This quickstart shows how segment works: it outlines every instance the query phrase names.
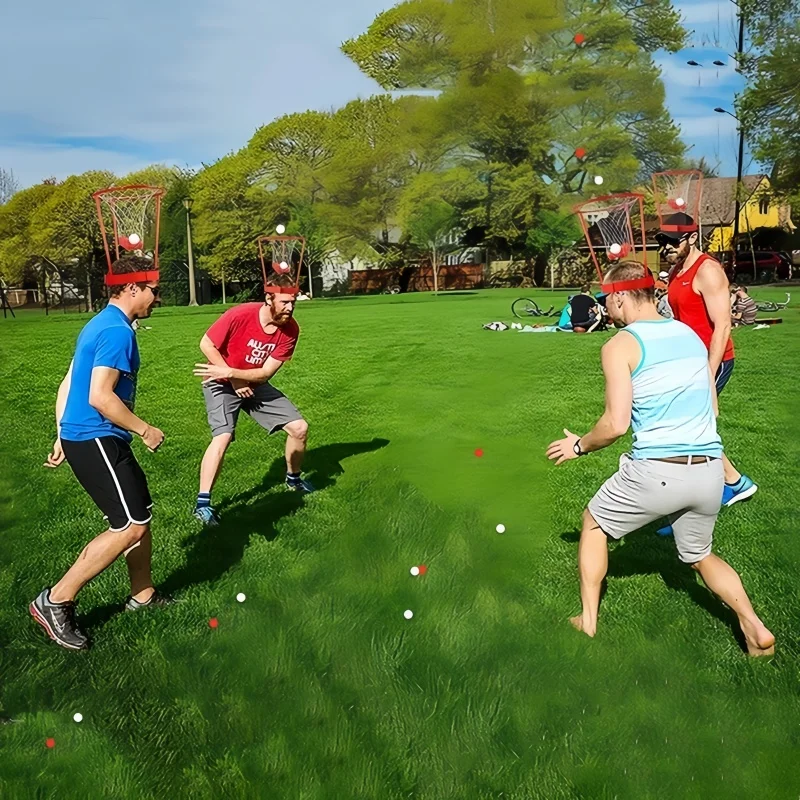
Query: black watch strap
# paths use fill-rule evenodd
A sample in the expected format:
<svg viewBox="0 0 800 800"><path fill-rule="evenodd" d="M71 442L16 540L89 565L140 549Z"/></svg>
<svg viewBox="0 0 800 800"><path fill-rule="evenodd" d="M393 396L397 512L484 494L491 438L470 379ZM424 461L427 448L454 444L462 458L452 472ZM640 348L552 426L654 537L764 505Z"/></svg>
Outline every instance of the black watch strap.
<svg viewBox="0 0 800 800"><path fill-rule="evenodd" d="M580 442L580 438L574 443L574 451L577 456L583 456L587 454L586 452L582 450Z"/></svg>

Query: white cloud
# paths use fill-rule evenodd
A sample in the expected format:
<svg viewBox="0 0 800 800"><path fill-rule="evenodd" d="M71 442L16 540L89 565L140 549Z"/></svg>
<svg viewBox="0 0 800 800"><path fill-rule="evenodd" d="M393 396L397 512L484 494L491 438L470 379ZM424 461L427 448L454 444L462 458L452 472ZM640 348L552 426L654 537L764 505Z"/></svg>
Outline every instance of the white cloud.
<svg viewBox="0 0 800 800"><path fill-rule="evenodd" d="M675 122L680 126L683 139L688 144L699 138L707 138L728 137L737 133L736 121L727 115L713 113L709 114L699 114L692 116L675 117Z"/></svg>
<svg viewBox="0 0 800 800"><path fill-rule="evenodd" d="M22 186L30 186L51 177L61 180L72 174L77 174L90 170L109 170L118 175L124 175L147 166L152 160L113 151L89 148L73 148L54 145L28 146L0 145L0 165L12 169L16 178ZM178 160L166 159L165 164L182 163Z"/></svg>
<svg viewBox="0 0 800 800"><path fill-rule="evenodd" d="M181 152L183 161L210 161L245 143L254 129L280 115L309 108L326 109L380 89L338 50L341 41L364 31L378 12L392 5L391 0L348 0L346 12L326 0L296 0L290 3L263 3L256 0L173 0L167 4L152 0L140 0L133 14L129 5L110 3L98 6L96 0L76 0L66 5L49 0L11 5L4 13L4 46L0 51L0 73L15 79L0 81L0 146L6 147L5 157L29 159L34 142L57 143L66 139L88 138L100 148L142 153L144 160L162 160L159 154ZM68 140L62 149L67 169L55 169L56 151L42 147L42 172L69 172L89 160ZM30 174L29 167L18 163L2 164L20 174Z"/></svg>

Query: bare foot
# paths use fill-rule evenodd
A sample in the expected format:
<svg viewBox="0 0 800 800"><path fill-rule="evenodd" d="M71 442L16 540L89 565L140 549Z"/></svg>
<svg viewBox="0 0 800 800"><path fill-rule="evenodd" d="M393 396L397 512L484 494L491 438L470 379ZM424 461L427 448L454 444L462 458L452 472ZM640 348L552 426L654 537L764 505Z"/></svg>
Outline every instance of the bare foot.
<svg viewBox="0 0 800 800"><path fill-rule="evenodd" d="M755 657L770 656L774 654L775 638L773 634L767 629L761 621L757 619L754 621L740 620L740 625L745 637L749 655Z"/></svg>
<svg viewBox="0 0 800 800"><path fill-rule="evenodd" d="M594 637L596 631L590 631L584 627L582 614L574 617L570 618L570 622L577 630L586 633L589 637Z"/></svg>

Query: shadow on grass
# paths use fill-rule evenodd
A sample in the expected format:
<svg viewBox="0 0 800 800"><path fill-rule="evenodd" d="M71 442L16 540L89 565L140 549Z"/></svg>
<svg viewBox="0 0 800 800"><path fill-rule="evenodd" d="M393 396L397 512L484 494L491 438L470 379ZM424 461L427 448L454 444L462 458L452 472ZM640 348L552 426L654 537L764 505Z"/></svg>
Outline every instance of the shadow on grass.
<svg viewBox="0 0 800 800"><path fill-rule="evenodd" d="M709 590L698 582L698 576L692 568L678 560L673 538L655 536L655 527L644 529L627 536L617 544L613 545L609 552L608 578L629 577L638 575L659 574L668 588L687 594L694 603L729 627L741 649L747 653L746 643L736 615ZM561 534L561 539L572 544L580 541L580 531L572 531ZM607 590L607 580L604 584L601 601Z"/></svg>
<svg viewBox="0 0 800 800"><path fill-rule="evenodd" d="M286 490L272 491L283 484L286 467L282 453L272 464L258 486L234 496L220 506L221 520L220 526L202 529L190 542L185 565L178 569L159 586L160 592L170 595L178 593L191 586L216 580L241 561L251 535L255 534L272 541L277 537L279 522L297 512L305 503L307 495ZM346 458L380 449L389 444L387 439L376 438L371 441L331 444L312 449L306 454L311 470L306 474L319 492L334 485L344 470L341 462ZM101 627L123 608L121 604L110 604L93 609L81 618L82 625L88 629Z"/></svg>

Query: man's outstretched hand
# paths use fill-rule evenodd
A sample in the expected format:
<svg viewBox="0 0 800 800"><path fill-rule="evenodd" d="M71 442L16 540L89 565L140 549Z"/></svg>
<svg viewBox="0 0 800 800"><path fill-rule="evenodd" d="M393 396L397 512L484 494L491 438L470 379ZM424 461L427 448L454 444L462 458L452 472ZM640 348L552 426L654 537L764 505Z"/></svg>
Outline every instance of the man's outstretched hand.
<svg viewBox="0 0 800 800"><path fill-rule="evenodd" d="M546 452L548 459L556 462L556 467L569 460L579 458L574 449L576 442L580 441L580 436L572 433L568 430L564 429L565 438L552 442L549 446Z"/></svg>
<svg viewBox="0 0 800 800"><path fill-rule="evenodd" d="M230 380L232 369L227 366L219 366L207 363L204 364L196 363L192 374L205 380Z"/></svg>

